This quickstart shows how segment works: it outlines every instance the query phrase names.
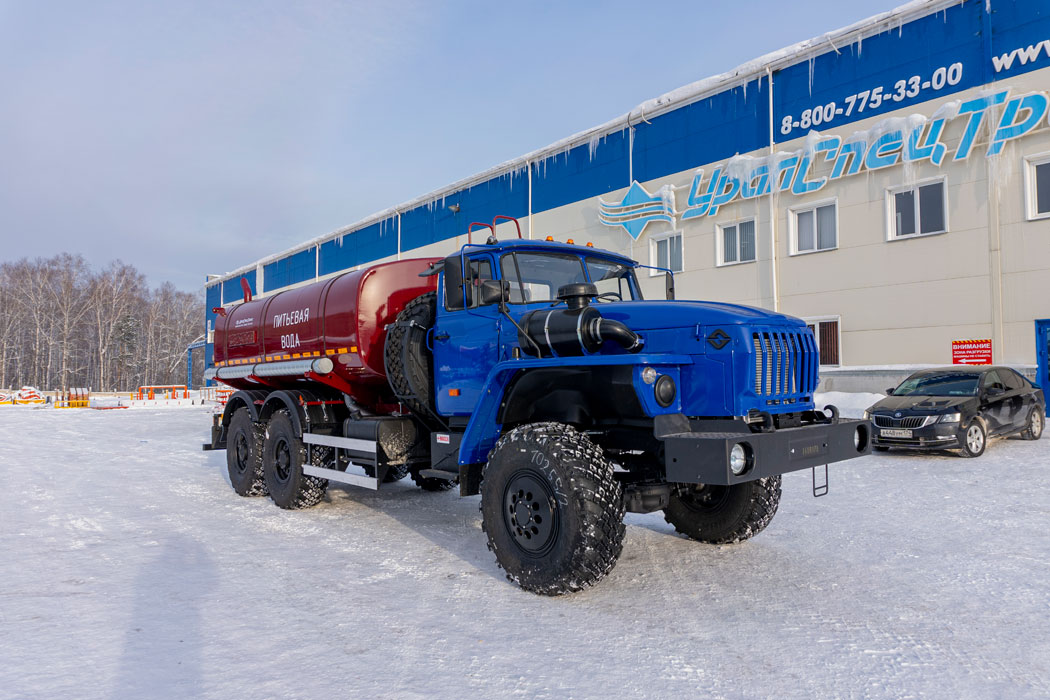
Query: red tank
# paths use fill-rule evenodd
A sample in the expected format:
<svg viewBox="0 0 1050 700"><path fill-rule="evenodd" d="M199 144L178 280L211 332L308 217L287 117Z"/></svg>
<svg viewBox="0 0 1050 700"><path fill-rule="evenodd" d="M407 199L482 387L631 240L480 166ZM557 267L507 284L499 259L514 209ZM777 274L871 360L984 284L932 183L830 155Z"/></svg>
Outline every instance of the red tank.
<svg viewBox="0 0 1050 700"><path fill-rule="evenodd" d="M238 388L291 388L305 381L316 381L347 392L359 399L371 403L386 392L384 362L385 328L409 302L424 293L436 290L438 276L418 277L440 258L426 258L384 263L238 305L217 317L214 339L214 358L220 381ZM331 371L322 375L306 372L271 374L270 370L292 367L273 363L308 360L327 357L333 364Z"/></svg>

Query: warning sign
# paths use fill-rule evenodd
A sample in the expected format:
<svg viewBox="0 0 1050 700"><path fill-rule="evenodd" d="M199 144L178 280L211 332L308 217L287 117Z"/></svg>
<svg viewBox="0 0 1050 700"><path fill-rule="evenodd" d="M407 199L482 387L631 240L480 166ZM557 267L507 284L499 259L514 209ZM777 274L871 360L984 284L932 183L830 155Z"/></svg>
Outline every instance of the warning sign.
<svg viewBox="0 0 1050 700"><path fill-rule="evenodd" d="M992 363L992 339L975 339L971 340L952 340L952 358L953 364L962 365L986 365Z"/></svg>

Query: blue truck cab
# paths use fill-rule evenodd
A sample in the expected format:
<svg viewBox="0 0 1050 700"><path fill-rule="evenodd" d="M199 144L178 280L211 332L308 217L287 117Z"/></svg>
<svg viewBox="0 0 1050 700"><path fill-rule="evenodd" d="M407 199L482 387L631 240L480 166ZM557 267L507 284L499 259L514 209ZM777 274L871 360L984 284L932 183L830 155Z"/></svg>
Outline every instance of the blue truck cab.
<svg viewBox="0 0 1050 700"><path fill-rule="evenodd" d="M429 266L422 276L439 275L437 289L409 302L386 329L385 370L398 409L382 416L366 411L349 396L280 392L245 396L239 404L249 413L253 402L264 409L238 425L224 417L241 457L229 458L242 475L253 469L253 445L261 445L257 470L278 505L294 508L317 503L329 481L371 486L409 475L424 490L441 491L458 485L461 496L481 495L482 524L497 561L510 579L534 593L554 595L579 590L599 582L613 567L623 547L625 512L660 512L681 533L699 542L723 544L747 540L767 527L779 505L782 473L814 468L814 495L818 495L816 469L838 462L870 453L869 424L840 418L834 408L815 410L819 357L813 334L801 319L757 308L718 302L674 299L672 274L666 273L666 299L645 300L636 274L641 265L621 254L566 242L521 239L473 242ZM262 415L271 403L292 419L277 436ZM211 447L224 447L228 435L217 427ZM247 489L262 490L258 476Z"/></svg>

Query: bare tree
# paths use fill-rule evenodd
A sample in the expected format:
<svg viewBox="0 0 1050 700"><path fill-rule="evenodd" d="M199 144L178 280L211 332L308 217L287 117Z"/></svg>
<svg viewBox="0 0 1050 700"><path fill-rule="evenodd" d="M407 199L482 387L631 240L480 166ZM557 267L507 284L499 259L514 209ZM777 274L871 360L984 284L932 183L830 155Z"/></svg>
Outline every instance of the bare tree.
<svg viewBox="0 0 1050 700"><path fill-rule="evenodd" d="M29 384L47 389L77 386L129 389L139 385L181 383L188 345L200 336L204 327L204 295L181 292L168 283L149 291L141 274L132 266L116 260L99 272L94 274L81 256L62 254L48 259L24 260L0 264L0 387Z"/></svg>

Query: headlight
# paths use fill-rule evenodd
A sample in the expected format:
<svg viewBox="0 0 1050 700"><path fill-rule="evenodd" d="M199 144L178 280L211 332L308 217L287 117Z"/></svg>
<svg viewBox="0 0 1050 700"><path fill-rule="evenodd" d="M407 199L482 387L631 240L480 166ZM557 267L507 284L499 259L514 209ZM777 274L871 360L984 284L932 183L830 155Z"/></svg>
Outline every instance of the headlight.
<svg viewBox="0 0 1050 700"><path fill-rule="evenodd" d="M658 376L658 372L652 367L645 367L641 373L641 377L645 383L650 385L654 383Z"/></svg>
<svg viewBox="0 0 1050 700"><path fill-rule="evenodd" d="M961 415L958 411L954 413L943 414L940 418L938 422L943 423L959 423L961 420Z"/></svg>
<svg viewBox="0 0 1050 700"><path fill-rule="evenodd" d="M661 375L654 385L654 396L658 404L663 407L669 407L673 402L676 395L676 386L674 380L668 375Z"/></svg>
<svg viewBox="0 0 1050 700"><path fill-rule="evenodd" d="M871 419L871 414L869 410L865 410L863 413L863 420L868 421L872 420Z"/></svg>
<svg viewBox="0 0 1050 700"><path fill-rule="evenodd" d="M732 447L729 458L730 469L734 475L739 476L743 474L748 469L748 453L743 443L737 443Z"/></svg>

